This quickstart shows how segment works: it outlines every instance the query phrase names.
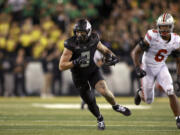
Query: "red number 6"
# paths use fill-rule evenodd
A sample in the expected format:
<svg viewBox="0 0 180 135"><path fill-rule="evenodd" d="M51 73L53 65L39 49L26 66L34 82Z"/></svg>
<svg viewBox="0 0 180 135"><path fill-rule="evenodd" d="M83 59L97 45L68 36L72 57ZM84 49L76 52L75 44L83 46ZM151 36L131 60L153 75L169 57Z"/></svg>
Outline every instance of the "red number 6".
<svg viewBox="0 0 180 135"><path fill-rule="evenodd" d="M164 55L162 55L163 53L166 54L167 52L168 51L164 49L160 49L162 50L159 50L155 57L155 59L157 62L161 62L164 58Z"/></svg>

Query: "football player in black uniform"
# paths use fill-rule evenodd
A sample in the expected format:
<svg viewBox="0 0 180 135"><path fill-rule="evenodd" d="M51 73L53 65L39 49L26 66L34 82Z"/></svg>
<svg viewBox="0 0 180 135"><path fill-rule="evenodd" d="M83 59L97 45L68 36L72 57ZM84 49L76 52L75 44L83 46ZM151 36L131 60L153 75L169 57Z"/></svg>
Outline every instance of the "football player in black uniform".
<svg viewBox="0 0 180 135"><path fill-rule="evenodd" d="M100 113L98 106L97 107L95 96L93 91L91 91L91 88L96 88L106 99L112 106L112 108L116 111L121 113L127 116L131 115L131 113L129 109L118 104L117 104L113 95L109 90L102 76L99 71L98 67L96 65L93 60L95 51L98 50L105 56L107 60L112 61L113 65L114 64L118 61L118 57L117 57L106 47L101 43L97 34L96 33L92 33L92 29L91 25L88 20L84 19L81 19L75 24L74 29L74 36L71 37L64 42L64 50L59 63L59 68L60 70L64 70L71 69L73 81L75 85L79 90L81 98L87 103L88 107L91 112L97 119L98 125L98 129L103 130L105 129L105 125L103 117Z"/></svg>

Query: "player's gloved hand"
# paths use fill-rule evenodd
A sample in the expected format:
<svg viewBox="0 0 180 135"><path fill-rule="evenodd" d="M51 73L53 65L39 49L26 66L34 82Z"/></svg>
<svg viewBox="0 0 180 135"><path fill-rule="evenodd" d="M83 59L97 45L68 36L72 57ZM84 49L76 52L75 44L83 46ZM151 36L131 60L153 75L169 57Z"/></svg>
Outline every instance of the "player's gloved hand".
<svg viewBox="0 0 180 135"><path fill-rule="evenodd" d="M72 61L73 65L76 66L80 66L82 64L87 64L87 56L81 56L76 59Z"/></svg>
<svg viewBox="0 0 180 135"><path fill-rule="evenodd" d="M142 78L142 77L146 76L146 71L145 71L138 66L135 68L136 72L138 78Z"/></svg>
<svg viewBox="0 0 180 135"><path fill-rule="evenodd" d="M178 75L177 78L176 83L175 81L174 89L178 92L180 92L180 75Z"/></svg>
<svg viewBox="0 0 180 135"><path fill-rule="evenodd" d="M107 54L104 58L104 65L107 66L111 66L117 64L120 60L118 57L110 54Z"/></svg>

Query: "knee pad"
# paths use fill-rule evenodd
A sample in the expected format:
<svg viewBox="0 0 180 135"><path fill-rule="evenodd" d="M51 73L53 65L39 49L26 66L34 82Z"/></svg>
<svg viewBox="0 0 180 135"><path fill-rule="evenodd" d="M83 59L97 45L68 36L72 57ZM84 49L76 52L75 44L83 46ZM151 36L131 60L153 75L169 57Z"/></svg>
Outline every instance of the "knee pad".
<svg viewBox="0 0 180 135"><path fill-rule="evenodd" d="M152 87L145 87L147 88L143 91L142 92L142 97L144 97L144 101L148 104L151 104L154 100L154 88ZM144 92L144 93L143 94L143 92Z"/></svg>
<svg viewBox="0 0 180 135"><path fill-rule="evenodd" d="M174 90L173 89L170 89L166 90L166 94L169 95L167 96L174 95Z"/></svg>
<svg viewBox="0 0 180 135"><path fill-rule="evenodd" d="M168 96L171 95L175 94L174 93L174 88L172 84L171 85L167 85L163 87L163 88L165 92Z"/></svg>
<svg viewBox="0 0 180 135"><path fill-rule="evenodd" d="M152 98L148 98L144 101L148 104L150 104L154 101L153 100Z"/></svg>

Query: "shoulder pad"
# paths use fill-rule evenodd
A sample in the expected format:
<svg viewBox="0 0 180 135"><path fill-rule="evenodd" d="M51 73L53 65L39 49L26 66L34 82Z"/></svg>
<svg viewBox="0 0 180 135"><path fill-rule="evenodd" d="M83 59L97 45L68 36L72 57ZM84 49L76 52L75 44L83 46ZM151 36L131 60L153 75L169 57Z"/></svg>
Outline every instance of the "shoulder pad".
<svg viewBox="0 0 180 135"><path fill-rule="evenodd" d="M91 35L91 40L92 40L98 43L100 40L99 35L97 33L93 32Z"/></svg>
<svg viewBox="0 0 180 135"><path fill-rule="evenodd" d="M148 30L145 36L145 38L149 43L152 39L152 32L153 34L152 30Z"/></svg>
<svg viewBox="0 0 180 135"><path fill-rule="evenodd" d="M153 29L149 30L148 30L145 36L145 40L150 44L150 43L153 39L154 36L157 35L158 31L154 29L152 30Z"/></svg>
<svg viewBox="0 0 180 135"><path fill-rule="evenodd" d="M75 42L74 37L72 37L64 41L64 47L72 51L74 50L74 44Z"/></svg>

